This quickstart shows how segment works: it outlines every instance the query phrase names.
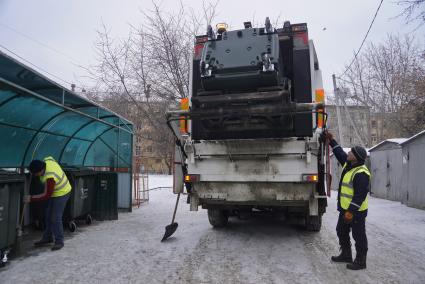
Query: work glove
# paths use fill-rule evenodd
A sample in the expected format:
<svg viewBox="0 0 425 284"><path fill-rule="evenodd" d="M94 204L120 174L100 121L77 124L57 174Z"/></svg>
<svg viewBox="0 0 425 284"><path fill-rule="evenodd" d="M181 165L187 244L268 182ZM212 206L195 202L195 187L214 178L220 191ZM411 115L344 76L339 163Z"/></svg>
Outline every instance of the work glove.
<svg viewBox="0 0 425 284"><path fill-rule="evenodd" d="M353 218L353 213L347 210L346 212L345 210L343 217L344 221L346 224L350 224L352 222Z"/></svg>
<svg viewBox="0 0 425 284"><path fill-rule="evenodd" d="M23 198L23 202L26 203L30 203L31 201L31 195L25 195Z"/></svg>
<svg viewBox="0 0 425 284"><path fill-rule="evenodd" d="M325 130L324 133L325 138L329 141L333 140L333 134L327 130Z"/></svg>

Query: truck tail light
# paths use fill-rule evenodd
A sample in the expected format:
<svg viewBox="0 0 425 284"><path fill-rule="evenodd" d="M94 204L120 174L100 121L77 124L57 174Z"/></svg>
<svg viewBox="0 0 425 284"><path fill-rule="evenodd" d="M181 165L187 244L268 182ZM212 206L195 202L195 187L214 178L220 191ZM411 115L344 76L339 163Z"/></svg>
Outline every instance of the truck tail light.
<svg viewBox="0 0 425 284"><path fill-rule="evenodd" d="M184 182L189 183L198 182L200 179L200 175L198 174L187 174L189 175L185 175L184 180Z"/></svg>
<svg viewBox="0 0 425 284"><path fill-rule="evenodd" d="M293 37L294 39L294 41L296 41L305 45L308 45L308 33L306 32L297 32L299 33L294 33Z"/></svg>
<svg viewBox="0 0 425 284"><path fill-rule="evenodd" d="M316 103L324 103L325 101L325 94L324 89L316 89L315 92L315 99ZM317 119L317 127L319 128L323 128L324 126L324 116L323 111L324 113L324 108L321 108L316 111L318 112Z"/></svg>
<svg viewBox="0 0 425 284"><path fill-rule="evenodd" d="M180 118L180 132L183 133L187 133L188 131L188 127L187 118L186 118L182 116ZM187 98L182 98L181 101L181 110L189 110L189 99Z"/></svg>
<svg viewBox="0 0 425 284"><path fill-rule="evenodd" d="M309 182L314 183L318 182L318 175L316 174L303 174L302 176L302 180L305 182Z"/></svg>

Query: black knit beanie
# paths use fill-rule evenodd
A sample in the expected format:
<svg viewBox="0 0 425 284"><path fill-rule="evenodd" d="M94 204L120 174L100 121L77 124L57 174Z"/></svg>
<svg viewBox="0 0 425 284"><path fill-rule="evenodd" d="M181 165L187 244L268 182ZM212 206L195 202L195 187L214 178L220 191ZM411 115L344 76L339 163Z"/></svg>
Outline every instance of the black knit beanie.
<svg viewBox="0 0 425 284"><path fill-rule="evenodd" d="M355 147L351 148L351 151L359 162L363 162L365 161L367 157L367 153L366 149L360 146L353 146Z"/></svg>
<svg viewBox="0 0 425 284"><path fill-rule="evenodd" d="M45 162L44 162L40 160L33 160L30 164L28 168L28 169L32 174L37 173L45 169L46 165Z"/></svg>

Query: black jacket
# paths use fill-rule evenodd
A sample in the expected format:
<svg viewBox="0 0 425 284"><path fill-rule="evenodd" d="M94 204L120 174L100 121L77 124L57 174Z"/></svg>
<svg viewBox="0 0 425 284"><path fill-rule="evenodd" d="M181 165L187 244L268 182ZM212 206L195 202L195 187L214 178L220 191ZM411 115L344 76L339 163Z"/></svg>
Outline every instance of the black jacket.
<svg viewBox="0 0 425 284"><path fill-rule="evenodd" d="M354 195L351 201L356 204L361 205L366 198L369 192L369 188L370 178L366 173L359 173L354 176L353 183ZM345 210L341 208L340 201L341 184L344 176L348 171L356 167L363 165L365 163L357 163L352 165L351 163L347 161L347 155L342 148L335 140L330 140L330 146L332 147L334 155L342 166L347 162L347 166L342 172L341 177L339 182L338 193L338 211L342 212ZM348 211L352 212L356 215L362 215L366 216L368 210L362 211L358 211L359 208L354 205L350 204Z"/></svg>

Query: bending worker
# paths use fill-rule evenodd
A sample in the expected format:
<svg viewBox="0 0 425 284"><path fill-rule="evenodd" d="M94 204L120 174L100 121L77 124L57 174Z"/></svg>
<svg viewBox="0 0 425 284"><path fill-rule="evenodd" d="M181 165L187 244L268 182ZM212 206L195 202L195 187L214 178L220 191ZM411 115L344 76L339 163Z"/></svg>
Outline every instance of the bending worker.
<svg viewBox="0 0 425 284"><path fill-rule="evenodd" d="M370 178L370 173L368 169L364 164L367 154L366 150L360 146L353 147L347 155L338 143L333 139L333 135L327 131L325 135L333 149L333 152L339 162L343 167L338 192L338 211L340 212L336 229L341 251L340 255L336 256L332 256L331 260L335 262L347 262L347 268L353 270L366 269L366 259L368 247L365 225L368 208L368 197ZM352 230L352 234L355 241L356 257L353 263L352 257L350 237L350 230Z"/></svg>
<svg viewBox="0 0 425 284"><path fill-rule="evenodd" d="M36 246L42 246L54 242L52 250L60 250L64 245L62 216L72 188L64 172L58 163L52 158L52 157L48 157L43 160L34 160L30 163L29 168L30 173L34 176L38 176L44 185L44 192L38 195L29 195L25 197L24 202L28 203L33 202L48 200L45 217L45 229L41 240L33 244ZM53 240L52 233L54 237Z"/></svg>

